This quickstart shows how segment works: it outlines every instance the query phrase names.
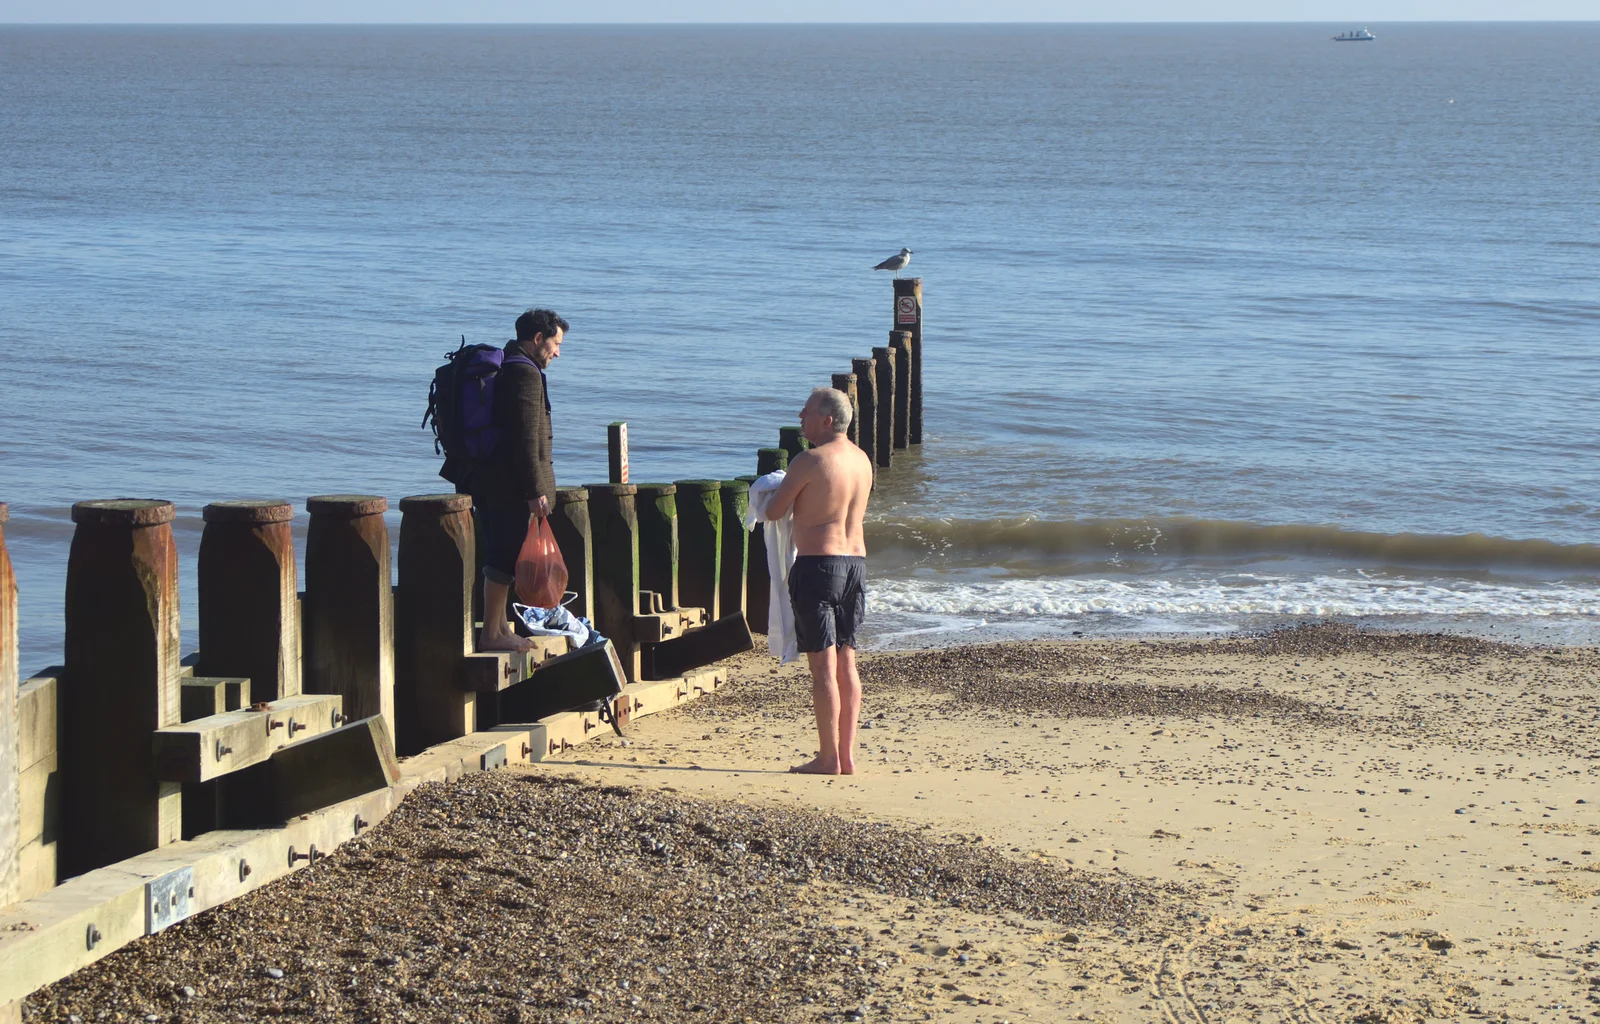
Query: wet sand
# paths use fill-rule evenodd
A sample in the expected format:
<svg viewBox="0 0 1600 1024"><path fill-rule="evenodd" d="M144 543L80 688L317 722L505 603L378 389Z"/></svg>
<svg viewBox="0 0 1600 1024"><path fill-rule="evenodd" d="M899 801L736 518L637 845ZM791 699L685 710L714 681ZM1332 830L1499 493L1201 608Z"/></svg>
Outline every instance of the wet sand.
<svg viewBox="0 0 1600 1024"><path fill-rule="evenodd" d="M34 997L30 1018L218 1021L301 1015L337 1020L1364 1021L1600 1019L1600 734L1595 713L1600 652L1319 627L1249 639L1046 643L879 655L864 659L867 722L854 778L793 777L784 770L815 752L806 679L760 655L740 659L731 686L675 712L641 720L627 739L592 742L559 761L420 789L394 816L318 865L116 954Z"/></svg>

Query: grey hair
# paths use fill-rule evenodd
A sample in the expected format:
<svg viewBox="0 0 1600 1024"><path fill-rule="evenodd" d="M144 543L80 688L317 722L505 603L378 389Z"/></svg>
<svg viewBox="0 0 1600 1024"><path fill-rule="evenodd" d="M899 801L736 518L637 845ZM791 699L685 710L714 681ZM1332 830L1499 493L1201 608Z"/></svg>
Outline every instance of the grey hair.
<svg viewBox="0 0 1600 1024"><path fill-rule="evenodd" d="M845 434L849 427L853 416L851 404L846 394L834 388L824 386L813 389L812 398L819 398L818 407L819 414L832 417L834 434Z"/></svg>

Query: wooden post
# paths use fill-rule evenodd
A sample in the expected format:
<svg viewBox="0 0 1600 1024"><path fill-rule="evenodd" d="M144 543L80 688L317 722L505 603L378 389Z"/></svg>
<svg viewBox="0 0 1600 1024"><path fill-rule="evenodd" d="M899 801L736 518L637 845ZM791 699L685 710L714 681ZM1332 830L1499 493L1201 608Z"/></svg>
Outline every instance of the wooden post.
<svg viewBox="0 0 1600 1024"><path fill-rule="evenodd" d="M397 754L410 755L431 746L476 731L476 694L463 689L459 680L463 658L473 650L472 592L475 574L475 544L470 495L430 494L402 498L398 575L395 602L394 700Z"/></svg>
<svg viewBox="0 0 1600 1024"><path fill-rule="evenodd" d="M625 420L608 424L608 460L610 483L629 483L628 429Z"/></svg>
<svg viewBox="0 0 1600 1024"><path fill-rule="evenodd" d="M582 487L558 488L556 506L548 520L568 571L567 589L577 595L568 608L572 614L594 621L593 554L588 491Z"/></svg>
<svg viewBox="0 0 1600 1024"><path fill-rule="evenodd" d="M679 528L676 497L677 485L670 483L642 483L637 486L636 508L638 520L640 577L640 589L658 594L664 610L679 609ZM639 612L648 613L653 609L639 608Z"/></svg>
<svg viewBox="0 0 1600 1024"><path fill-rule="evenodd" d="M723 530L722 483L717 480L678 480L679 582L680 597L686 606L705 608L708 622L714 622L722 616L719 583L721 570Z"/></svg>
<svg viewBox="0 0 1600 1024"><path fill-rule="evenodd" d="M791 461L803 451L812 445L805 439L799 426L781 426L779 430L779 446L787 453L785 463Z"/></svg>
<svg viewBox="0 0 1600 1024"><path fill-rule="evenodd" d="M25 838L21 827L19 746L17 696L19 670L18 647L17 588L12 564L5 545L4 526L9 519L9 505L0 501L0 908L21 899L19 842ZM6 1012L0 1007L0 1016Z"/></svg>
<svg viewBox="0 0 1600 1024"><path fill-rule="evenodd" d="M721 516L721 554L719 570L719 600L718 609L722 617L746 613L746 589L749 564L748 534L744 528L744 522L748 509L748 482L741 480L724 480L720 486Z"/></svg>
<svg viewBox="0 0 1600 1024"><path fill-rule="evenodd" d="M854 443L858 443L858 434L860 413L857 384L857 378L855 373L837 373L832 375L832 387L844 393L849 401L852 415L846 434L847 439Z"/></svg>
<svg viewBox="0 0 1600 1024"><path fill-rule="evenodd" d="M787 468L789 457L787 450L781 448L762 448L757 451L758 460L757 471L757 477Z"/></svg>
<svg viewBox="0 0 1600 1024"><path fill-rule="evenodd" d="M922 444L923 403L922 349L923 345L922 322L923 318L922 281L918 279L896 279L893 283L895 299L894 329L910 331L911 337L909 368L908 411L908 440L911 445Z"/></svg>
<svg viewBox="0 0 1600 1024"><path fill-rule="evenodd" d="M902 450L908 447L909 441L911 364L910 360L912 337L909 331L890 331L890 350L894 358L894 426L893 443L895 449Z"/></svg>
<svg viewBox="0 0 1600 1024"><path fill-rule="evenodd" d="M70 877L172 843L181 837L181 792L179 784L157 781L152 751L154 730L180 722L179 643L177 556L171 528L175 507L164 500L79 501L71 511L76 526L69 556L66 591L64 688L59 693L63 742L58 768L62 784L64 817L59 856L61 878Z"/></svg>
<svg viewBox="0 0 1600 1024"><path fill-rule="evenodd" d="M297 570L291 526L294 510L289 502L276 500L218 501L203 507L205 525L200 544L198 576L199 655L194 674L204 677L248 677L253 701L270 701L301 693L301 665Z"/></svg>
<svg viewBox="0 0 1600 1024"><path fill-rule="evenodd" d="M393 599L388 532L384 521L387 499L368 495L328 495L308 498L309 523L306 558L306 588L303 610L303 690L307 693L337 693L343 697L343 714L352 721L381 714L392 737L394 720Z"/></svg>
<svg viewBox="0 0 1600 1024"><path fill-rule="evenodd" d="M588 484L593 553L594 621L597 631L612 641L629 682L637 682L641 677L639 647L634 638L633 616L637 614L640 586L640 559L639 526L636 506L637 486L632 484Z"/></svg>
<svg viewBox="0 0 1600 1024"><path fill-rule="evenodd" d="M877 465L886 468L890 467L892 458L894 434L894 397L896 393L895 364L892 350L886 347L874 347L873 351L875 363L876 387L876 427L874 445Z"/></svg>
<svg viewBox="0 0 1600 1024"><path fill-rule="evenodd" d="M869 459L875 461L877 421L877 407L876 368L875 359L852 359L852 364L857 383L857 393L859 425L856 442Z"/></svg>
<svg viewBox="0 0 1600 1024"><path fill-rule="evenodd" d="M745 601L747 622L752 633L767 634L770 603L770 577L767 560L764 525L757 523L755 529L747 532L747 580ZM737 479L746 485L744 497L748 509L748 485L758 478L754 476L745 476Z"/></svg>

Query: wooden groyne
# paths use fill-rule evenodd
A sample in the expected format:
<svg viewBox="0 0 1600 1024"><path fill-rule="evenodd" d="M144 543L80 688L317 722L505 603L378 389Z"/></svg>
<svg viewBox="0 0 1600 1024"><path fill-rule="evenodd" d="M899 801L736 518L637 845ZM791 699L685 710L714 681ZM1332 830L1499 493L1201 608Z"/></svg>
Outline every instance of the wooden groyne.
<svg viewBox="0 0 1600 1024"><path fill-rule="evenodd" d="M537 637L530 653L477 652L481 589L471 499L461 494L424 494L401 498L397 562L391 567L388 498L374 495L310 496L302 582L291 528L296 508L287 500L221 500L205 505L198 561L198 651L180 654L175 505L155 498L78 501L67 572L63 663L19 679L16 583L5 541L8 506L0 502L0 1024L18 1019L23 997L120 947L315 861L382 818L419 784L560 754L609 729L694 699L727 681L717 662L753 647L752 634L766 631L769 584L762 531L744 531L750 477L630 483L625 424L612 425L611 481L559 489L550 522L569 571L573 613L590 618L607 641L574 650L566 637ZM896 450L921 442L921 281L897 279L891 344L826 381L849 395L856 413L851 435L885 468ZM780 469L806 446L797 429L783 427L776 446L757 451L757 473Z"/></svg>

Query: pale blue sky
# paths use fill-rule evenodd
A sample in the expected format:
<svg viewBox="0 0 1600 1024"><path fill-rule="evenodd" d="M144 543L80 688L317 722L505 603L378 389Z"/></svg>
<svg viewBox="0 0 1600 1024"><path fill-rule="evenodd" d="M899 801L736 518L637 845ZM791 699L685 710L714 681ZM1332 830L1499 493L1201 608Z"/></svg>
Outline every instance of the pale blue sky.
<svg viewBox="0 0 1600 1024"><path fill-rule="evenodd" d="M1600 16L1600 0L1397 0L1382 4L1353 0L919 0L913 3L864 2L860 0L567 0L0 0L0 23L474 23L851 22L1303 21L1374 24L1413 21L1523 20L1592 20Z"/></svg>

